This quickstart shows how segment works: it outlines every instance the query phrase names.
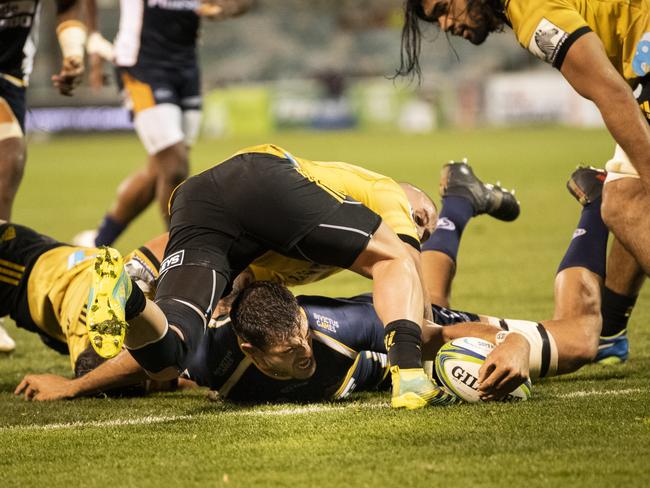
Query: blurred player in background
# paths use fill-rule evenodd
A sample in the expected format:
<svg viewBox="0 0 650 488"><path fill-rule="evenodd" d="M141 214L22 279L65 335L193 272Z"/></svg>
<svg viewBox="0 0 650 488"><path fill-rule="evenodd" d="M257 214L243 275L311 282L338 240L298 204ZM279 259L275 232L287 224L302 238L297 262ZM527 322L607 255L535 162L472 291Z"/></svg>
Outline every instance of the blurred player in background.
<svg viewBox="0 0 650 488"><path fill-rule="evenodd" d="M0 219L9 220L11 216L13 203L23 175L26 157L25 131L26 91L37 45L39 17L42 4L39 0L1 0L0 5ZM57 34L63 57L61 71L52 77L53 83L63 95L71 95L74 89L80 82L84 69L83 61L86 38L86 26L82 23L79 2L75 0L57 0ZM10 352L15 348L15 344L2 326L3 322L0 317L0 352Z"/></svg>
<svg viewBox="0 0 650 488"><path fill-rule="evenodd" d="M74 243L89 246L112 244L133 220L145 210L153 200L157 201L164 220L169 225L168 203L172 190L189 175L189 152L199 133L202 101L197 47L201 17L219 20L244 14L252 4L252 0L169 0L163 1L141 0L121 0L119 29L113 47L97 31L96 12L96 0L85 0L88 6L91 32L88 47L93 68L91 80L96 86L102 82L100 57L111 59L116 66L118 84L124 98L125 105L131 112L136 131L149 156L146 166L127 177L119 186L116 199L96 231L85 231L75 236Z"/></svg>
<svg viewBox="0 0 650 488"><path fill-rule="evenodd" d="M406 0L405 5L405 23L402 34L402 61L399 73L405 75L421 72L418 61L422 34L420 22L439 24L441 30L464 38L477 45L482 43L491 32L500 31L507 25L511 27L519 43L534 55L557 68L578 93L595 103L617 145L614 156L607 164L608 174L603 197L603 218L616 237L609 257L608 274L603 295L603 335L597 361L607 363L623 362L628 358L627 322L645 278L650 271L650 128L647 123L650 117L650 4L643 2L584 0L556 0L546 1L512 0L491 2L475 0Z"/></svg>

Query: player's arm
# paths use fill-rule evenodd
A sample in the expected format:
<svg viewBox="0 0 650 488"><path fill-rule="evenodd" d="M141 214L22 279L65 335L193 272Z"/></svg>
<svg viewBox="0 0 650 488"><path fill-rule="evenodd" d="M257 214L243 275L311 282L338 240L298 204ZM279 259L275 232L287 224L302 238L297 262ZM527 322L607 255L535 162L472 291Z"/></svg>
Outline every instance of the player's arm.
<svg viewBox="0 0 650 488"><path fill-rule="evenodd" d="M143 246L149 250L155 257L159 261L157 262L162 262L164 256L164 252L166 247L169 240L169 234L170 233L166 232L146 242Z"/></svg>
<svg viewBox="0 0 650 488"><path fill-rule="evenodd" d="M46 401L68 399L90 395L140 383L147 379L147 375L144 371L127 351L123 350L119 355L101 364L96 368L83 376L73 379L51 374L33 374L25 376L14 392L17 395L23 395L26 400Z"/></svg>
<svg viewBox="0 0 650 488"><path fill-rule="evenodd" d="M650 127L640 111L631 89L623 78L616 70L607 57L604 46L596 34L589 32L578 38L569 48L560 68L562 74L578 93L596 104L612 136L626 153L639 173L647 191L650 191Z"/></svg>
<svg viewBox="0 0 650 488"><path fill-rule="evenodd" d="M96 90L100 89L106 82L106 78L103 71L104 60L113 61L113 45L106 39L102 35L99 30L98 23L98 9L96 0L84 0L86 12L86 23L88 31L88 38L86 46L90 68L89 75L89 82L91 87Z"/></svg>
<svg viewBox="0 0 650 488"><path fill-rule="evenodd" d="M61 71L57 74L52 76L53 83L63 95L70 96L81 81L84 71L84 56L86 40L86 27L83 20L83 12L82 3L77 0L57 0L57 27L56 31L63 58Z"/></svg>

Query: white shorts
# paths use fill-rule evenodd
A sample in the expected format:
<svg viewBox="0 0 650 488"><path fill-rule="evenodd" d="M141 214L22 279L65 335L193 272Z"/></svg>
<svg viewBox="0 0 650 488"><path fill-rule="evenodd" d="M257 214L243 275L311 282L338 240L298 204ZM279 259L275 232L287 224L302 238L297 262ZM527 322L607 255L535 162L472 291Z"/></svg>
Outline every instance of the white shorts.
<svg viewBox="0 0 650 488"><path fill-rule="evenodd" d="M609 182L624 178L641 178L632 164L627 155L619 145L617 144L614 155L606 164L607 176L605 182L605 184Z"/></svg>

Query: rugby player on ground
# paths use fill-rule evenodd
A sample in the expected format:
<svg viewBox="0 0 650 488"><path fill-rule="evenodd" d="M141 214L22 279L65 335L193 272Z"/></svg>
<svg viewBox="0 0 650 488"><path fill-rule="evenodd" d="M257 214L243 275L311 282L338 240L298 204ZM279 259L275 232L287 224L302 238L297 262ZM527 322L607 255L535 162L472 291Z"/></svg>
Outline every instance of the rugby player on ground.
<svg viewBox="0 0 650 488"><path fill-rule="evenodd" d="M191 360L217 304L238 274L256 259L270 251L308 263L349 269L372 279L377 313L385 326L393 383L392 406L413 408L450 403L451 398L428 379L421 366L421 326L425 312L430 313L420 272L419 242L406 200L398 185L388 178L346 163L324 163L298 158L272 144L245 149L222 163L188 179L176 189L170 201L171 221L169 241L161 267L155 302L147 301L139 289L133 286L124 271L119 253L110 249L111 257L97 256L96 277L89 300L89 335L101 337L100 355L109 357L118 353L125 333L125 344L139 364L154 378L163 379L177 378ZM368 207L374 199L381 215L402 215L404 229L393 229Z"/></svg>
<svg viewBox="0 0 650 488"><path fill-rule="evenodd" d="M503 214L504 207L495 206L494 196L500 196L479 182L464 162L445 166L442 185L443 203L438 228L424 246L423 258L435 282L429 283L433 318L423 329L423 358L432 359L441 344L459 337L478 336L492 342L505 341L490 355L482 372L481 385L484 400L496 399L512 389L530 374L533 379L568 373L591 361L596 352L596 335L600 327L599 288L604 271L607 233L599 213L603 172L584 168L577 170L570 180L570 191L585 205L580 222L558 271L556 282L556 309L553 320L540 323L499 318L447 309L459 245L464 228L472 217L486 212L509 220L517 214ZM345 299L301 295L295 301L285 288L269 282L259 282L246 288L236 301L232 315L233 323L212 321L195 357L183 375L210 388L222 398L249 401L308 401L346 398L351 392L388 386L389 381L382 381L387 374L383 325L375 313L370 294ZM32 400L52 400L86 395L124 385L144 373L126 351L82 378L72 380L51 375L27 375L16 391ZM509 335L503 331L516 331L524 337Z"/></svg>
<svg viewBox="0 0 650 488"><path fill-rule="evenodd" d="M24 137L26 104L25 95L36 49L41 2L37 0L6 0L0 3L0 219L10 220L14 200L23 175L26 156L26 146ZM57 0L57 34L63 57L61 71L52 77L52 81L62 94L71 95L76 85L80 82L83 71L84 46L86 38L86 28L80 20L80 9L76 0ZM15 348L15 344L4 329L0 317L0 352L9 352Z"/></svg>
<svg viewBox="0 0 650 488"><path fill-rule="evenodd" d="M370 295L342 299L302 296L296 300L282 285L260 282L247 288L238 300L235 324L212 321L184 375L230 399L254 401L296 400L301 401L343 398L353 391L376 388L384 379L388 371L384 343L384 327L375 313ZM31 303L35 309L53 310L56 316L50 318L50 328L39 327L44 334L65 349L60 336L67 338L76 375L80 375L102 360L88 348L87 334L79 333L85 323L85 307L70 304L83 300L83 288L88 286L91 260L86 259L98 249L83 249L60 245L52 252L46 251L22 278L23 282L43 283L22 304ZM144 378L144 372L124 350L118 357L110 360L82 378L71 380L53 375L28 375L16 391L36 400L67 398L129 385ZM424 193L407 184L402 184L403 194L392 180L384 178L375 183L373 205L384 210L385 220L408 234L402 234L407 241L416 222L419 237L428 236L435 225L437 215L433 203ZM270 276L285 283L305 282L337 270L324 267L304 266L298 261L267 253L252 266L256 275ZM158 274L157 259L161 259L166 235L135 251L125 267L143 289L150 291ZM510 221L518 215L518 206L512 196L498 188L477 183L483 189L477 213L489 212L495 215L509 207L511 213L500 217ZM21 263L27 260L15 254L18 249L35 247L24 245L30 236L38 242L37 233L19 227L18 239L0 248L0 255L6 259ZM475 315L457 314L449 310L433 307L434 321L439 324L478 319ZM60 299L45 308L51 289L74 292L74 296ZM399 203L394 208L404 208L407 197L413 220L407 226L408 213L390 211L389 198ZM30 322L30 312L17 312L11 312L19 323L44 323L42 319ZM434 347L430 342L439 339L435 333L425 338L425 351L430 355L440 344ZM75 359L78 350L83 350L81 367ZM61 305L65 302L70 313L64 319ZM52 269L52 275L43 276L44 269ZM73 319L78 310L82 310L80 320ZM76 326L54 325L60 316L60 322ZM274 269L265 269L266 264L279 265ZM19 296L16 286L7 289ZM51 240L43 238L43 243L52 244ZM73 268L75 272L62 273ZM19 303L8 299L6 303Z"/></svg>
<svg viewBox="0 0 650 488"><path fill-rule="evenodd" d="M96 29L96 19L91 19L91 33L89 39L89 52L94 53L91 61L96 69L102 70L96 62L99 53L112 58L117 70L118 84L133 118L135 129L148 154L148 161L145 167L128 176L118 187L116 199L96 231L84 231L73 238L76 244L87 246L111 245L134 219L144 211L153 201L157 201L165 223L169 224L168 203L172 190L189 175L189 150L197 138L200 125L202 100L200 75L197 53L197 43L201 16L219 20L243 14L250 6L253 0L215 0L207 1L167 0L154 2L143 0L121 0L120 5L120 26L112 50ZM96 0L85 0L92 14L97 11ZM101 74L94 79L102 79Z"/></svg>
<svg viewBox="0 0 650 488"><path fill-rule="evenodd" d="M407 0L405 4L405 23L402 35L403 56L399 74L419 73L418 59L422 36L420 21L438 24L443 31L462 37L477 45L482 43L491 32L500 31L507 25L511 27L519 43L534 55L557 68L578 93L595 103L617 145L614 156L607 164L608 173L603 202L603 217L617 239L612 248L607 279L603 295L603 335L597 361L614 363L625 361L628 355L627 322L645 277L650 270L650 128L647 122L650 116L650 4L644 2L585 0Z"/></svg>

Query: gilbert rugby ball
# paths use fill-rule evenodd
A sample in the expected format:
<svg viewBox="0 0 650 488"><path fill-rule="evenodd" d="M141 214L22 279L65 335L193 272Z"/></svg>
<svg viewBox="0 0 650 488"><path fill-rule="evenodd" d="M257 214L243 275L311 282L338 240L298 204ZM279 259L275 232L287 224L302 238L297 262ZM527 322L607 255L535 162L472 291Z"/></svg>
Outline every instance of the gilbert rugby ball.
<svg viewBox="0 0 650 488"><path fill-rule="evenodd" d="M444 345L437 354L435 362L435 371L441 385L448 391L463 400L471 403L480 402L478 387L479 370L488 355L495 347L492 343L473 337L464 337L450 342ZM509 394L502 400L507 401L520 401L529 399L531 395L531 384L529 379Z"/></svg>

